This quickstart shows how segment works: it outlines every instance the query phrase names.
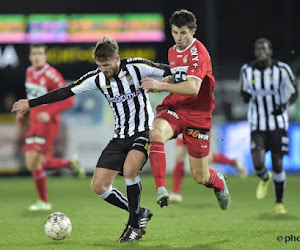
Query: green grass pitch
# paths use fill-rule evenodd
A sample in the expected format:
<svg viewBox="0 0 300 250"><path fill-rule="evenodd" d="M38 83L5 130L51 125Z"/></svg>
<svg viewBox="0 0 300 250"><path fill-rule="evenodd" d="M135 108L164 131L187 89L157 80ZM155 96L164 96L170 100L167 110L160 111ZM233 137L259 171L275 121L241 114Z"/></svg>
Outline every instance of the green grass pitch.
<svg viewBox="0 0 300 250"><path fill-rule="evenodd" d="M236 177L228 177L228 184L232 199L231 205L227 211L222 211L219 207L213 191L196 184L190 176L186 176L183 187L183 204L171 204L167 207L161 208L156 204L154 182L152 176L146 175L141 175L143 186L142 206L146 206L152 210L154 215L147 228L147 234L139 241L133 243L117 244L118 238L123 231L128 218L128 213L108 204L91 192L90 187L90 177L84 180L73 178L52 177L48 179L48 188L53 210L49 212L27 212L27 207L36 200L36 196L31 178L0 178L0 249L141 249L264 249L300 249L300 219L299 176L288 176L288 180L285 201L288 214L280 216L273 214L274 198L273 191L270 184L268 196L263 200L256 200L255 193L258 177L250 177L244 181ZM72 234L66 239L59 241L52 240L46 236L43 230L43 222L48 215L55 211L65 212L70 218L73 226ZM123 178L118 177L114 184L124 192L125 184ZM298 237L298 241L292 241L285 243L285 239L292 235ZM276 240L279 235L284 236L281 242ZM167 182L169 188L171 180L169 176Z"/></svg>

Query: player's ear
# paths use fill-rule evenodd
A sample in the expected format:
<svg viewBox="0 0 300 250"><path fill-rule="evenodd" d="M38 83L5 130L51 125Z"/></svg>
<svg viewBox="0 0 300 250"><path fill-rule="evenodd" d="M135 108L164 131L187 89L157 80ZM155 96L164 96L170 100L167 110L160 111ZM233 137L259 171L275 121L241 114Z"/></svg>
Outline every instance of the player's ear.
<svg viewBox="0 0 300 250"><path fill-rule="evenodd" d="M196 31L196 28L195 28L191 30L191 35L192 33L193 37Z"/></svg>

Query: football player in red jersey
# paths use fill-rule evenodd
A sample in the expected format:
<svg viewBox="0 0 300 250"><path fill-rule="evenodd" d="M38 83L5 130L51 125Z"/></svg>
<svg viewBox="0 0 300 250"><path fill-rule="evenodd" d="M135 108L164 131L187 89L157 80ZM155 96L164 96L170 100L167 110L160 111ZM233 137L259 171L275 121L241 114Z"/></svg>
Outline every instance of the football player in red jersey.
<svg viewBox="0 0 300 250"><path fill-rule="evenodd" d="M155 92L168 91L170 93L157 108L157 115L150 134L150 139L151 143L149 156L157 191L157 203L162 207L168 205L169 195L165 185L165 178L166 160L164 147L164 143L168 140L175 138L182 133L184 142L187 146L190 166L193 178L196 182L214 190L220 206L223 210L227 209L230 203L230 195L227 188L225 178L222 174L218 174L212 169L208 167L208 163L210 140L210 133L212 114L215 104L213 97L213 92L215 80L212 74L212 66L210 57L204 45L194 37L195 32L197 27L195 15L191 12L186 10L178 10L173 13L170 19L171 33L176 44L169 49L168 58L172 74L160 82L150 78L146 78L142 80L142 87L149 92Z"/></svg>
<svg viewBox="0 0 300 250"><path fill-rule="evenodd" d="M59 114L73 106L75 101L71 98L57 103L36 107L31 110L29 115L30 119L29 129L26 136L24 149L25 155L26 167L31 173L38 193L39 199L36 203L30 206L29 210L33 211L44 210L51 210L52 207L48 199L46 184L46 176L44 170L49 170L61 168L69 168L74 170L81 177L85 175L76 158L71 159L55 158L51 156L51 147L60 129L60 119ZM65 86L66 84L61 74L54 68L47 63L47 46L43 44L30 44L30 50L29 59L32 65L27 69L25 86L28 99L36 98L55 89ZM16 122L19 126L24 118L23 112L16 112Z"/></svg>

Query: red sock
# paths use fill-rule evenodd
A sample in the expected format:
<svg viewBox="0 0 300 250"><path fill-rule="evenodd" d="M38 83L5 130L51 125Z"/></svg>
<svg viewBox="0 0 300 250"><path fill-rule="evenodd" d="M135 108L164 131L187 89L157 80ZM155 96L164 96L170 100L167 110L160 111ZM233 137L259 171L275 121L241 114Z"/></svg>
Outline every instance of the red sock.
<svg viewBox="0 0 300 250"><path fill-rule="evenodd" d="M231 159L225 156L224 154L220 153L215 153L213 154L212 155L212 162L215 163L228 164L234 166L236 166L236 161L233 159Z"/></svg>
<svg viewBox="0 0 300 250"><path fill-rule="evenodd" d="M184 177L184 162L176 162L176 164L173 173L173 192L179 194L181 193L181 188Z"/></svg>
<svg viewBox="0 0 300 250"><path fill-rule="evenodd" d="M46 156L42 163L43 169L48 170L53 170L61 168L71 168L72 166L70 160L61 158L47 157Z"/></svg>
<svg viewBox="0 0 300 250"><path fill-rule="evenodd" d="M165 143L152 141L150 147L150 151L149 155L150 163L154 178L156 186L156 191L159 187L163 186L166 187L165 182L166 161L166 160L164 148L164 144Z"/></svg>
<svg viewBox="0 0 300 250"><path fill-rule="evenodd" d="M45 202L48 202L47 190L46 181L46 176L44 170L44 169L40 168L42 169L36 170L31 172L34 180L37 191L38 191L39 199Z"/></svg>
<svg viewBox="0 0 300 250"><path fill-rule="evenodd" d="M208 169L210 173L210 178L208 184L204 185L209 188L214 188L215 191L219 191L223 190L224 186L224 184L222 180L218 177L216 172L214 172L216 171L210 168L208 168Z"/></svg>

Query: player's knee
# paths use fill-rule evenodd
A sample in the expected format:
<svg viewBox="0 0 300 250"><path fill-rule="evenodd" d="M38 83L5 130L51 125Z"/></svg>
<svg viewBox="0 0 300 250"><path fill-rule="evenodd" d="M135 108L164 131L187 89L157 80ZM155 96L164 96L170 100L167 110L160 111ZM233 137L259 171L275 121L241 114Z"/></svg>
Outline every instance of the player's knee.
<svg viewBox="0 0 300 250"><path fill-rule="evenodd" d="M131 179L135 178L138 174L139 172L138 170L130 169L124 169L124 173L123 174L125 179Z"/></svg>
<svg viewBox="0 0 300 250"><path fill-rule="evenodd" d="M110 187L102 184L103 183L99 183L92 181L94 182L92 182L90 187L92 191L98 195L101 195Z"/></svg>
<svg viewBox="0 0 300 250"><path fill-rule="evenodd" d="M150 140L153 141L161 141L163 138L163 134L161 130L157 128L153 128L152 130L151 128L150 135Z"/></svg>

